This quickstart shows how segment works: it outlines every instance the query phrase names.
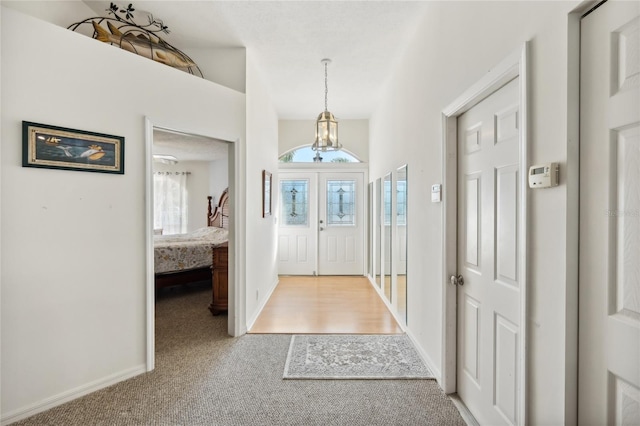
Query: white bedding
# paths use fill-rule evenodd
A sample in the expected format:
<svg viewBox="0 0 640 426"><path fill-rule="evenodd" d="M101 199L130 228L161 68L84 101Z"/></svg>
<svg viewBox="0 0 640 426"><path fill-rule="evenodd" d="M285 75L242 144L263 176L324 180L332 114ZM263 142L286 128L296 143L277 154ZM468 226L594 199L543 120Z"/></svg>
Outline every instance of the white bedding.
<svg viewBox="0 0 640 426"><path fill-rule="evenodd" d="M213 227L204 227L186 234L166 235L154 235L154 262L156 274L162 273L175 272L206 267L212 265L212 246L228 241L228 229Z"/></svg>

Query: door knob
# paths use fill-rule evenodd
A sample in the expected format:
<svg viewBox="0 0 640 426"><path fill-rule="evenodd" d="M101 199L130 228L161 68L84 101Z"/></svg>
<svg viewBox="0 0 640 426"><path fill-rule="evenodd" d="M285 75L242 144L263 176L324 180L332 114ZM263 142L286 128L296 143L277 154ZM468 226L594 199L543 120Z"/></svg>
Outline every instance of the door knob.
<svg viewBox="0 0 640 426"><path fill-rule="evenodd" d="M321 227L319 228L321 232L322 231L324 230L324 227Z"/></svg>
<svg viewBox="0 0 640 426"><path fill-rule="evenodd" d="M464 279L462 275L451 275L450 278L450 283L454 285L460 285L460 286L464 285Z"/></svg>

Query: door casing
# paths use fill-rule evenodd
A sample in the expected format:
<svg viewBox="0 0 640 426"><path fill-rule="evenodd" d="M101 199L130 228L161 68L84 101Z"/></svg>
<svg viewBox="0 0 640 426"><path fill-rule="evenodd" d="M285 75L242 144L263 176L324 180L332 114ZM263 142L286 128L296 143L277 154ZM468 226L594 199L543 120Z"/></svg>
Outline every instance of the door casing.
<svg viewBox="0 0 640 426"><path fill-rule="evenodd" d="M244 241L245 221L241 214L245 209L244 205L245 201L244 180L242 173L242 160L245 154L243 146L238 140L232 141L224 141L229 143L229 193L232 201L231 214L232 218L229 228L229 284L228 295L229 303L227 331L229 335L235 337L245 334L247 329L245 293L244 280L245 261L241 251L242 244L236 244L236 241ZM153 233L153 166L152 162L153 144L153 129L157 128L185 134L215 138L210 135L198 135L187 130L167 127L153 121L150 117L145 117L145 213L146 271L146 371L152 371L155 367L155 287Z"/></svg>
<svg viewBox="0 0 640 426"><path fill-rule="evenodd" d="M527 261L527 187L528 117L527 100L528 84L527 67L528 43L524 42L519 48L507 57L442 111L443 140L441 145L443 172L442 176L443 188L442 194L443 210L443 252L442 274L444 287L442 305L443 338L442 343L442 366L440 385L446 393L456 393L457 379L456 375L457 353L456 331L457 327L457 287L449 283L449 276L457 273L457 117L464 113L516 77L520 77L519 106L521 112L519 165L520 173L518 185L521 208L518 227L522 237L518 243L520 255L519 263L521 267L518 274L521 283L520 316L521 332L519 338L519 354L518 381L521 390L517 401L519 417L518 424L526 424L527 356Z"/></svg>

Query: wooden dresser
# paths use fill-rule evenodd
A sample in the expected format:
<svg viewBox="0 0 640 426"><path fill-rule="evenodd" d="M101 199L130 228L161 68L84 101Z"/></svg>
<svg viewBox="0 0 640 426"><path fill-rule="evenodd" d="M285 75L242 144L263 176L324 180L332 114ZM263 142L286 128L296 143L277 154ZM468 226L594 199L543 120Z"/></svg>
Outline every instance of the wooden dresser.
<svg viewBox="0 0 640 426"><path fill-rule="evenodd" d="M228 310L228 242L213 247L212 280L212 301L209 307L209 309L213 315L218 315L220 312Z"/></svg>

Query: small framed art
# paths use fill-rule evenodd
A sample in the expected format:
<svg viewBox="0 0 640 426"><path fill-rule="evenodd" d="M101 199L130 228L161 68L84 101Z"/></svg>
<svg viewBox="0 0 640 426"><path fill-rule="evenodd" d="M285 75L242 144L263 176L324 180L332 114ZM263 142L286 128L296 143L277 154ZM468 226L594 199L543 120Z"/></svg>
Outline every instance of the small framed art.
<svg viewBox="0 0 640 426"><path fill-rule="evenodd" d="M82 130L78 130L24 121L22 125L23 135L23 167L34 167L107 173L124 174L124 137L110 135Z"/></svg>

